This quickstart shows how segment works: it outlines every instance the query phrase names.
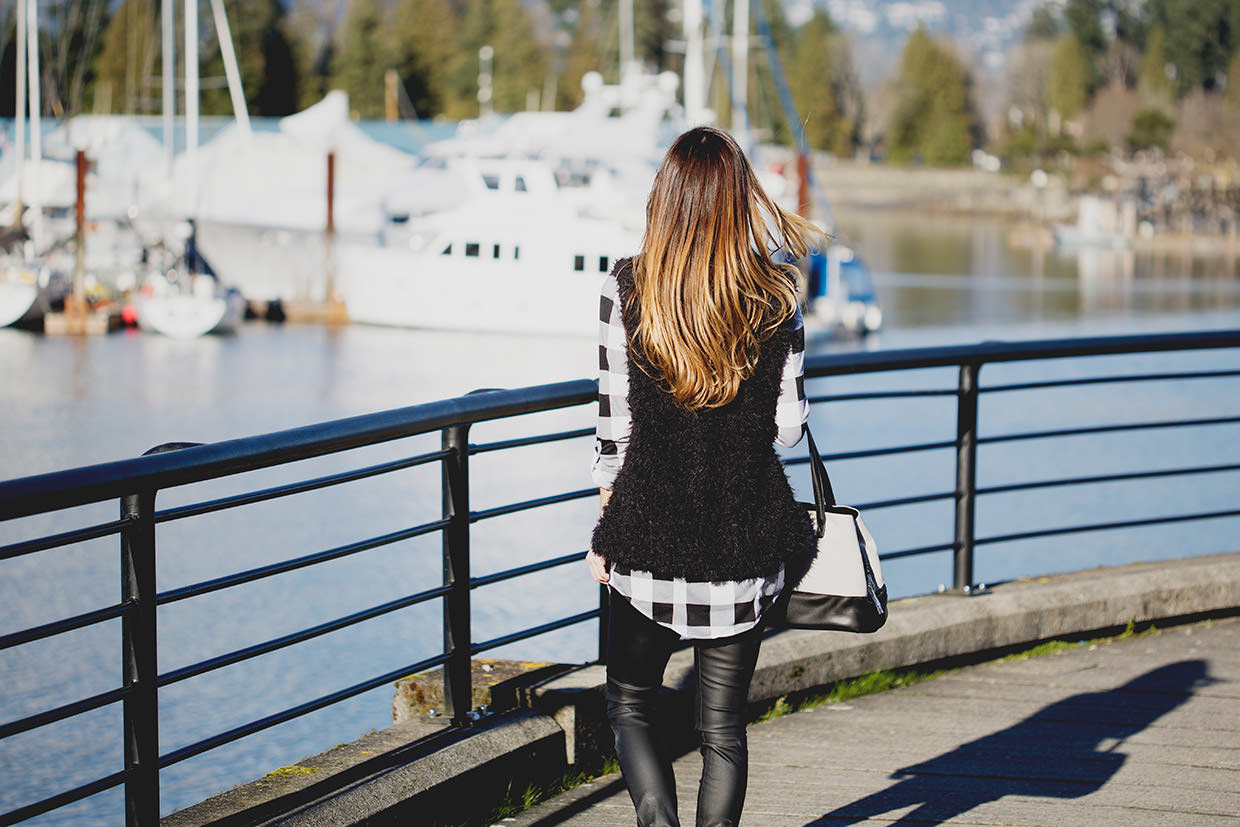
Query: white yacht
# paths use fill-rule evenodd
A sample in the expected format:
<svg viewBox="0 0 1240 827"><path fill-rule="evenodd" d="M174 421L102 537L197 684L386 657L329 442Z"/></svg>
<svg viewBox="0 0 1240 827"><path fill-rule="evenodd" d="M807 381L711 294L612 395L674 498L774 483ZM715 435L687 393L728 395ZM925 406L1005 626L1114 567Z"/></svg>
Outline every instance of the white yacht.
<svg viewBox="0 0 1240 827"><path fill-rule="evenodd" d="M339 288L351 321L383 325L555 335L589 335L596 334L600 283L617 259L637 251L641 232L616 219L585 214L575 199L565 195L550 166L537 160L459 158L446 162L440 171L458 183L462 195L457 203L417 214L393 212L379 242L338 240L333 251Z"/></svg>

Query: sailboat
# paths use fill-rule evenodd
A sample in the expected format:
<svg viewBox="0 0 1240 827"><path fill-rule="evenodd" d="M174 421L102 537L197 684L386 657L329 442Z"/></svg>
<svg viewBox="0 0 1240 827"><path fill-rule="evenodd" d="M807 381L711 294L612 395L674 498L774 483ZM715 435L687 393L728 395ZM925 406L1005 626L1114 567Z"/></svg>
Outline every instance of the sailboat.
<svg viewBox="0 0 1240 827"><path fill-rule="evenodd" d="M184 245L183 253L171 256L167 242L149 249L150 268L141 286L136 304L138 325L142 329L181 339L195 338L210 333L233 333L244 317L245 301L239 290L222 284L199 252L194 217L197 205L198 106L199 102L197 14L187 14L185 24L185 56L187 145L185 154L189 180L183 182L185 211L190 218L170 226L164 221L164 234L173 236ZM249 122L229 28L221 0L211 0L234 111L244 136L249 136ZM165 79L174 75L172 1L163 0L163 42ZM168 170L172 169L171 116L175 104L170 83L165 83L165 160Z"/></svg>

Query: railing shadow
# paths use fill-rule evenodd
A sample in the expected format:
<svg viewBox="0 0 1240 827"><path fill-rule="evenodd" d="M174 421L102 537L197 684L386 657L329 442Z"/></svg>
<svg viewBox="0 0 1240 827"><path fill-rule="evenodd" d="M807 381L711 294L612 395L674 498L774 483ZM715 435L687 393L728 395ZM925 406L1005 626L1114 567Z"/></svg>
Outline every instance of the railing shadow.
<svg viewBox="0 0 1240 827"><path fill-rule="evenodd" d="M1096 792L1117 774L1127 757L1121 750L1125 741L1189 699L1194 688L1211 682L1204 660L1185 660L1153 670L1111 690L1078 694L1047 706L1013 726L962 745L933 759L896 770L892 775L896 784L832 811L809 823L807 827L855 823L910 806L914 807L893 824L938 824L1008 795L1074 799Z"/></svg>

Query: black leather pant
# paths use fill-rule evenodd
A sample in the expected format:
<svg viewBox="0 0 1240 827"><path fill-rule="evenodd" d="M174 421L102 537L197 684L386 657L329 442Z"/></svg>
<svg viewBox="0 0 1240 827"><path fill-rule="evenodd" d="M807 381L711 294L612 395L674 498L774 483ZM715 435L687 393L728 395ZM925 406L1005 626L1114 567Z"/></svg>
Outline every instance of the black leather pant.
<svg viewBox="0 0 1240 827"><path fill-rule="evenodd" d="M614 734L619 763L642 827L678 827L677 796L670 757L656 726L653 708L668 660L679 635L642 615L623 598L612 594L608 644L607 714ZM725 639L695 641L695 664L697 676L696 723L702 742L703 769L698 792L697 822L698 827L724 827L738 824L746 792L748 755L745 720L746 700L761 643L761 624L752 631Z"/></svg>

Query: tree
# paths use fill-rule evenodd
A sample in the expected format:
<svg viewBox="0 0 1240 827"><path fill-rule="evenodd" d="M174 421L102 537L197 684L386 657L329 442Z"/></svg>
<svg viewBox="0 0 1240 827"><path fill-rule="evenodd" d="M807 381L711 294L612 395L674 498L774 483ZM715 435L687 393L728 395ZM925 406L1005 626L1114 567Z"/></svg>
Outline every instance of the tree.
<svg viewBox="0 0 1240 827"><path fill-rule="evenodd" d="M1161 25L1156 25L1148 36L1139 74L1139 89L1146 97L1171 100L1176 88L1167 73L1168 64L1164 48L1165 32Z"/></svg>
<svg viewBox="0 0 1240 827"><path fill-rule="evenodd" d="M825 11L819 9L794 34L794 54L789 73L789 83L811 147L843 156L851 155L858 136L860 100L856 79L852 74L847 45Z"/></svg>
<svg viewBox="0 0 1240 827"><path fill-rule="evenodd" d="M923 28L919 28L910 37L903 54L896 88L897 102L888 131L888 155L893 160L902 161L919 158L930 164L957 164L967 162L976 137L978 122L971 103L971 78L953 51L935 42Z"/></svg>
<svg viewBox="0 0 1240 827"><path fill-rule="evenodd" d="M96 112L130 114L159 110L149 102L159 98L158 93L152 97L147 82L158 62L160 27L155 0L125 0L114 12L102 35L102 45L93 65L93 81L92 88Z"/></svg>
<svg viewBox="0 0 1240 827"><path fill-rule="evenodd" d="M396 68L405 91L418 117L433 117L445 112L449 93L448 80L453 65L460 58L453 46L457 36L457 19L449 0L400 0L396 8L394 31L397 48Z"/></svg>
<svg viewBox="0 0 1240 827"><path fill-rule="evenodd" d="M1072 119L1083 109L1090 97L1090 72L1088 55L1075 34L1067 33L1060 38L1053 53L1047 80L1047 102L1063 119Z"/></svg>
<svg viewBox="0 0 1240 827"><path fill-rule="evenodd" d="M1045 40L1056 40L1062 32L1062 25L1051 6L1047 4L1035 9L1027 26L1024 33L1024 41L1031 42Z"/></svg>
<svg viewBox="0 0 1240 827"><path fill-rule="evenodd" d="M1161 26L1165 33L1166 60L1173 66L1177 90L1182 95L1195 88L1214 89L1240 43L1240 0L1147 0L1145 10L1150 26Z"/></svg>
<svg viewBox="0 0 1240 827"><path fill-rule="evenodd" d="M248 113L262 116L281 116L290 114L300 108L300 70L284 6L281 0L231 0L225 8ZM232 114L233 108L227 89L212 86L203 90L201 104L202 112L210 114ZM208 51L202 72L204 78L218 78L226 75L217 32L216 39Z"/></svg>
<svg viewBox="0 0 1240 827"><path fill-rule="evenodd" d="M465 8L456 47L459 56L448 78L449 99L444 111L450 118L475 117L479 111L478 98L479 49L484 45L492 47L492 106L498 112L511 112L524 109L529 90L542 88L546 74L546 54L534 36L534 31L528 12L519 0L471 0Z"/></svg>
<svg viewBox="0 0 1240 827"><path fill-rule="evenodd" d="M605 55L614 54L619 50L608 50L602 41L606 30L599 0L586 0L577 7L577 16L574 22L571 40L564 58L564 67L557 84L557 102L569 108L574 108L582 102L584 96L581 84L583 76L590 71L603 72ZM636 42L634 48L636 60Z"/></svg>
<svg viewBox="0 0 1240 827"><path fill-rule="evenodd" d="M1069 32L1075 36L1087 55L1091 59L1102 53L1106 46L1106 40L1102 24L1102 13L1106 5L1104 0L1068 0L1064 8L1064 16Z"/></svg>
<svg viewBox="0 0 1240 827"><path fill-rule="evenodd" d="M384 115L385 101L385 73L395 65L383 0L353 0L343 25L339 51L335 54L332 66L332 82L334 86L348 92L352 112L363 118L379 118Z"/></svg>
<svg viewBox="0 0 1240 827"><path fill-rule="evenodd" d="M1155 148L1166 150L1175 128L1175 120L1158 109L1143 109L1137 113L1125 138L1125 142L1130 152L1134 152Z"/></svg>

